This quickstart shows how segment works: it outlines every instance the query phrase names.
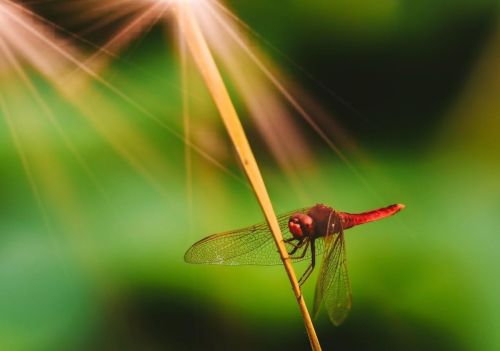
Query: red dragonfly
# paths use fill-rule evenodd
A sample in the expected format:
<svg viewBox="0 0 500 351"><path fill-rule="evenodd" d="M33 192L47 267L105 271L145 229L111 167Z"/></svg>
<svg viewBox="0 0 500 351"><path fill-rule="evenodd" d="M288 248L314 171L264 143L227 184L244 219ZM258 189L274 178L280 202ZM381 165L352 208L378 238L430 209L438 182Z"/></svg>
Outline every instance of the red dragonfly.
<svg viewBox="0 0 500 351"><path fill-rule="evenodd" d="M299 280L301 286L313 272L316 262L316 255L324 253L316 287L314 300L313 317L318 314L320 306L324 305L333 324L338 325L344 321L351 308L351 289L348 277L345 249L344 230L360 224L378 220L395 214L406 206L399 203L371 211L355 214L337 211L330 207L322 204L318 204L312 207L300 209L280 215L278 219L290 257L292 261L311 260L309 265ZM184 257L186 262L200 264L245 265L273 265L282 263L281 259L277 252L273 237L266 222L241 229L211 235L197 242L189 248Z"/></svg>

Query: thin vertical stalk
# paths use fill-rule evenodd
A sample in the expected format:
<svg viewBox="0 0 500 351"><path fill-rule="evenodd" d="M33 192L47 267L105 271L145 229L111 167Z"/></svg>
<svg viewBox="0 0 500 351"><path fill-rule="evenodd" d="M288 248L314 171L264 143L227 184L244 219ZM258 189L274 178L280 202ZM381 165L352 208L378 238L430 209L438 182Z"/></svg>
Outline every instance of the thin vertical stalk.
<svg viewBox="0 0 500 351"><path fill-rule="evenodd" d="M258 166L232 101L203 34L199 27L195 17L191 11L189 1L180 1L178 5L178 14L180 26L192 55L204 79L208 89L217 107L230 137L264 214L272 233L281 258L289 279L303 318L312 350L322 350L298 282L290 259L284 243L277 218Z"/></svg>

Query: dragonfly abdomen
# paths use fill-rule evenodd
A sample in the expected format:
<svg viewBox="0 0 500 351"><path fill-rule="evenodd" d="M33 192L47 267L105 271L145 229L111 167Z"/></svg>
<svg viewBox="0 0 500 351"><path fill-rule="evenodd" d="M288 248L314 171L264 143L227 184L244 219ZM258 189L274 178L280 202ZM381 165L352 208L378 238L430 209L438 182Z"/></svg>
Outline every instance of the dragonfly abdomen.
<svg viewBox="0 0 500 351"><path fill-rule="evenodd" d="M357 225L363 224L374 221L382 219L390 216L398 212L406 206L399 204L394 204L389 206L375 210L361 213L357 214L353 214L344 212L337 212L341 220L343 229L347 229Z"/></svg>

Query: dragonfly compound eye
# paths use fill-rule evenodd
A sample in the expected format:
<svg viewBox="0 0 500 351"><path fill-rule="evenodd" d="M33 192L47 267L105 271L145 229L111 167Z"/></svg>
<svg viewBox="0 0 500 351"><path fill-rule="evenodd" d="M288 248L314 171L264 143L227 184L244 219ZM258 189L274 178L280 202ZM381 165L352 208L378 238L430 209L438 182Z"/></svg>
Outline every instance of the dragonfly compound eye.
<svg viewBox="0 0 500 351"><path fill-rule="evenodd" d="M296 239L300 239L306 236L310 236L313 231L313 221L311 217L305 214L298 213L300 214L295 214L290 217L288 224L289 229L292 234Z"/></svg>
<svg viewBox="0 0 500 351"><path fill-rule="evenodd" d="M303 237L303 232L299 223L293 222L295 221L290 220L288 224L288 227L294 238L299 239Z"/></svg>

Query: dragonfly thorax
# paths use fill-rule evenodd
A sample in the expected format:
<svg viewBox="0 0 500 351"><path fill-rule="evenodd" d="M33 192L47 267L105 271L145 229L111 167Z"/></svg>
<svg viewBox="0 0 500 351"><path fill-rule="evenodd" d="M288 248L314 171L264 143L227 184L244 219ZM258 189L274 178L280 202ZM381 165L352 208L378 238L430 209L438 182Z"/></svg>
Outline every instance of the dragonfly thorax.
<svg viewBox="0 0 500 351"><path fill-rule="evenodd" d="M340 220L337 212L332 208L328 206L321 204L317 204L309 209L304 216L310 219L308 221L310 224L306 233L306 234L310 239L314 239L338 232L340 228ZM303 217L299 217L303 222Z"/></svg>
<svg viewBox="0 0 500 351"><path fill-rule="evenodd" d="M314 227L314 221L309 215L301 213L296 213L289 218L288 227L295 239L301 239L305 237L310 237L313 235Z"/></svg>

